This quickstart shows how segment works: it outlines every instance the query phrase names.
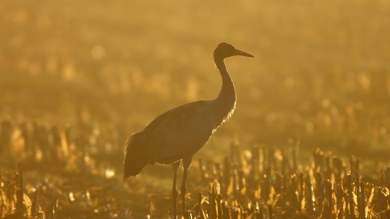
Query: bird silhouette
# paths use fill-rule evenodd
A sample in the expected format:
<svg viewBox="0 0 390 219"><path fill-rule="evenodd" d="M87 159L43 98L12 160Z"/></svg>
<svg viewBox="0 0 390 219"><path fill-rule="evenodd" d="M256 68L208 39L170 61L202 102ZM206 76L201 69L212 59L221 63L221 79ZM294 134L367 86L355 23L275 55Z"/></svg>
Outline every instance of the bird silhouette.
<svg viewBox="0 0 390 219"><path fill-rule="evenodd" d="M216 99L210 100L204 100L193 102L177 107L166 112L156 118L142 131L131 135L127 140L125 144L124 157L124 182L131 176L136 176L148 164L172 164L173 170L173 186L172 190L174 219L176 216L176 201L178 196L178 192L176 188L176 179L181 160L184 169L181 187L182 207L183 215L185 211L185 195L187 190L186 185L187 173L192 161L193 155L203 147L218 127L229 119L234 111L236 103L236 94L234 86L224 63L225 58L233 56L240 56L253 57L253 55L247 53L239 50L230 44L223 42L218 45L214 52L214 61L219 71L222 78L222 87Z"/></svg>

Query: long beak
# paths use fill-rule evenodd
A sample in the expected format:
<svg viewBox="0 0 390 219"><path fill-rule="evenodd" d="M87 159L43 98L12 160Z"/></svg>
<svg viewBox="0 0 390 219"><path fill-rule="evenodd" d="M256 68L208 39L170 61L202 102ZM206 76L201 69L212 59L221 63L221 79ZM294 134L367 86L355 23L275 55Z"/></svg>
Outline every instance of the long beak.
<svg viewBox="0 0 390 219"><path fill-rule="evenodd" d="M237 49L236 50L236 54L235 55L243 56L250 57L254 57L254 56L250 54Z"/></svg>

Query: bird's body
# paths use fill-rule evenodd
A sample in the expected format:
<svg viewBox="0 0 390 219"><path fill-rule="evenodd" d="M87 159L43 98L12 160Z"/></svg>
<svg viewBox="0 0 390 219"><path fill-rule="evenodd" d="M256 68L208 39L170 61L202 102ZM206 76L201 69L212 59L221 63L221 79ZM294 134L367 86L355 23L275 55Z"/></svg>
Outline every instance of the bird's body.
<svg viewBox="0 0 390 219"><path fill-rule="evenodd" d="M134 176L138 174L146 164L170 164L180 160L184 157L195 154L209 139L214 131L221 123L224 118L217 119L212 112L217 110L212 101L196 101L173 109L161 115L154 120L141 132L133 134L128 140L126 151L128 156L133 156L133 158L127 157L137 164L130 166L126 169L125 176ZM142 144L137 144L138 141ZM163 134L170 133L170 135Z"/></svg>
<svg viewBox="0 0 390 219"><path fill-rule="evenodd" d="M254 57L251 55L236 49L232 45L225 43L220 43L214 52L214 60L216 65L220 72L222 79L222 88L217 98L213 100L203 100L190 103L177 107L162 114L155 119L142 131L131 135L126 142L124 164L124 177L125 181L129 176L135 176L148 164L173 164L174 174L174 186L172 192L175 204L177 195L176 186L176 176L180 162L178 161L183 160L184 173L183 177L182 188L183 205L185 201L184 196L186 191L185 184L187 172L192 160L192 156L203 147L217 128L231 116L234 111L236 102L236 95L233 83L227 71L223 60L227 57L235 55ZM174 207L174 214L177 208Z"/></svg>

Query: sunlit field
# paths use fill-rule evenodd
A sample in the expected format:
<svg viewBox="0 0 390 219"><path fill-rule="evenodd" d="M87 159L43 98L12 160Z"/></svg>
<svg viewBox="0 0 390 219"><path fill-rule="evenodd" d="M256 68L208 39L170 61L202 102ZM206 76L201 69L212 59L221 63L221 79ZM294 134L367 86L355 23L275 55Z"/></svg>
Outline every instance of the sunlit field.
<svg viewBox="0 0 390 219"><path fill-rule="evenodd" d="M228 42L256 57L252 58L233 57L225 61L237 91L237 106L234 114L195 156L188 177L187 213L178 212L186 218L390 218L390 1L348 0L291 1L281 0L209 1L91 1L7 0L0 3L0 218L172 218L172 166L147 166L138 176L123 182L123 150L126 139L131 133L140 131L160 114L172 108L192 101L216 98L221 87L221 78L213 62L213 51L220 42Z"/></svg>

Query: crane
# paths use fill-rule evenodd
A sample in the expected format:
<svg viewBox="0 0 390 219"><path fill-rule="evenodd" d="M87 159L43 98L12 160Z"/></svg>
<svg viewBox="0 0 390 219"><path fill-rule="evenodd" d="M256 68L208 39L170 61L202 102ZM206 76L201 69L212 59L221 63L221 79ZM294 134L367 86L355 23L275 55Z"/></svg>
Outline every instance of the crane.
<svg viewBox="0 0 390 219"><path fill-rule="evenodd" d="M142 131L131 135L127 140L125 144L124 155L124 182L130 177L138 175L145 166L149 164L172 164L173 170L173 186L172 190L174 219L176 216L176 203L178 195L178 191L176 187L176 179L181 162L183 166L183 177L181 187L182 209L183 215L185 211L185 195L187 191L186 185L187 173L193 159L193 155L203 147L218 127L229 119L234 111L236 103L236 94L234 86L224 63L225 58L233 56L239 56L254 57L252 55L237 49L230 44L223 42L216 47L214 54L214 61L219 71L222 78L222 87L216 99L210 100L203 100L189 103L172 109L162 114L156 118Z"/></svg>

